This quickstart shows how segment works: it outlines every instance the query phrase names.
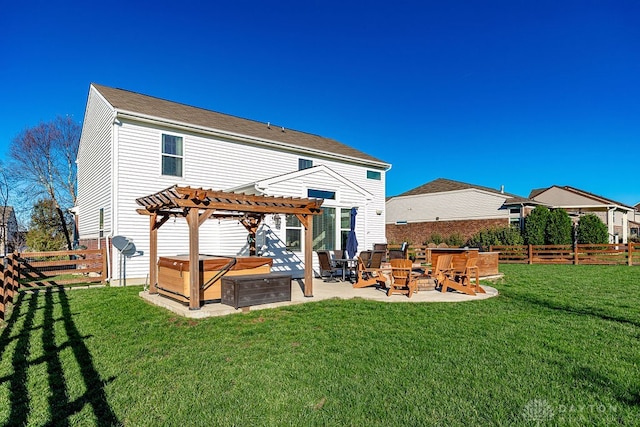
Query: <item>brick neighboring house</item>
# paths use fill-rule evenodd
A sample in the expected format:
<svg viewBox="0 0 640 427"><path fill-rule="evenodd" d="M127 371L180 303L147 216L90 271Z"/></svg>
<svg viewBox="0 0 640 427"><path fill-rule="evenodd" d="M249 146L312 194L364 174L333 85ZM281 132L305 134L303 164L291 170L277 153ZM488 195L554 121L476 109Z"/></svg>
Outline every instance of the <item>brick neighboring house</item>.
<svg viewBox="0 0 640 427"><path fill-rule="evenodd" d="M442 178L439 178L386 200L386 234L388 242L393 243L408 241L414 244L423 244L434 232L446 237L454 233L459 233L466 239L481 230L489 227L511 225L521 229L526 215L539 203L523 197L490 188Z"/></svg>
<svg viewBox="0 0 640 427"><path fill-rule="evenodd" d="M609 243L615 243L619 242L627 243L632 228L637 228L635 209L618 202L569 186L553 186L546 188L532 190L529 196L532 200L545 204L552 208L562 208L577 221L580 216L589 213L594 213L607 225L609 234Z"/></svg>

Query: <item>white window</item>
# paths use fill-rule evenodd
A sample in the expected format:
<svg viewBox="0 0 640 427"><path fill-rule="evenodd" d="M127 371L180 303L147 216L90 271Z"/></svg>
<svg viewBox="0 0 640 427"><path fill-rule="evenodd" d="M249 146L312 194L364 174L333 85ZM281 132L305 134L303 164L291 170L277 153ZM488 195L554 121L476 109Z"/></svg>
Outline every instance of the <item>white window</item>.
<svg viewBox="0 0 640 427"><path fill-rule="evenodd" d="M162 175L182 177L183 175L183 141L182 137L172 135L162 134Z"/></svg>
<svg viewBox="0 0 640 427"><path fill-rule="evenodd" d="M299 220L295 215L289 214L286 217L286 235L285 242L287 250L292 251L301 251L302 225Z"/></svg>
<svg viewBox="0 0 640 427"><path fill-rule="evenodd" d="M341 244L340 249L346 250L346 244L348 236L350 231L351 209L340 209L341 214L340 221L340 238Z"/></svg>
<svg viewBox="0 0 640 427"><path fill-rule="evenodd" d="M313 161L308 159L299 158L299 163L298 167L300 171L301 170L307 169L313 167Z"/></svg>
<svg viewBox="0 0 640 427"><path fill-rule="evenodd" d="M322 214L313 216L313 251L322 250L332 250L336 249L336 208L324 207L322 209Z"/></svg>
<svg viewBox="0 0 640 427"><path fill-rule="evenodd" d="M381 180L381 172L377 171L369 170L367 170L367 179L377 180Z"/></svg>

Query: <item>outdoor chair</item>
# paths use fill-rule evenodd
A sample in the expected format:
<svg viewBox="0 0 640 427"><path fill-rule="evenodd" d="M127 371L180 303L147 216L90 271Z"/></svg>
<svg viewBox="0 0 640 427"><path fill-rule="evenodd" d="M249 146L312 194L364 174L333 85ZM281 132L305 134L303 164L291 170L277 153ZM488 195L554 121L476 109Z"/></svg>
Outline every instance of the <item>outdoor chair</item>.
<svg viewBox="0 0 640 427"><path fill-rule="evenodd" d="M387 246L389 246L385 243L375 243L373 247L373 250L376 251L383 251L382 263L383 262L387 262Z"/></svg>
<svg viewBox="0 0 640 427"><path fill-rule="evenodd" d="M449 254L445 255L439 255L436 260L436 265L432 269L428 275L436 281L436 286L441 286L444 281L446 274L450 272L453 256L454 255Z"/></svg>
<svg viewBox="0 0 640 427"><path fill-rule="evenodd" d="M442 283L441 292L447 292L450 288L469 295L476 295L476 293L485 293L484 289L480 288L478 269L476 265L478 258L476 257L466 259L464 268L459 270L455 268L446 273L444 280ZM475 281L472 285L471 280L472 275L475 276Z"/></svg>
<svg viewBox="0 0 640 427"><path fill-rule="evenodd" d="M385 255L385 252L376 250L375 250L371 252L371 256L367 268L372 269L380 269Z"/></svg>
<svg viewBox="0 0 640 427"><path fill-rule="evenodd" d="M406 294L410 299L414 292L417 292L417 279L416 275L412 274L412 261L407 259L390 259L391 267L391 281L390 286L387 292L387 296L390 296L395 293Z"/></svg>
<svg viewBox="0 0 640 427"><path fill-rule="evenodd" d="M370 268L366 266L364 261L361 257L357 257L356 280L352 287L357 288L361 288L369 286L375 285L379 287L386 287L386 279L382 272L379 268Z"/></svg>
<svg viewBox="0 0 640 427"><path fill-rule="evenodd" d="M344 250L335 250L334 249L333 254L334 259L343 259L344 257Z"/></svg>
<svg viewBox="0 0 640 427"><path fill-rule="evenodd" d="M361 258L364 263L365 267L369 267L372 251L361 251L359 257L360 258Z"/></svg>
<svg viewBox="0 0 640 427"><path fill-rule="evenodd" d="M337 281L335 276L339 271L341 275L341 269L332 265L329 251L323 251L317 251L318 258L320 267L320 275L322 279L328 273L330 279L323 279L323 281L328 282L332 282Z"/></svg>
<svg viewBox="0 0 640 427"><path fill-rule="evenodd" d="M395 249L389 250L389 260L398 259L408 259L408 246L409 246L407 242L403 242L400 248L401 249Z"/></svg>

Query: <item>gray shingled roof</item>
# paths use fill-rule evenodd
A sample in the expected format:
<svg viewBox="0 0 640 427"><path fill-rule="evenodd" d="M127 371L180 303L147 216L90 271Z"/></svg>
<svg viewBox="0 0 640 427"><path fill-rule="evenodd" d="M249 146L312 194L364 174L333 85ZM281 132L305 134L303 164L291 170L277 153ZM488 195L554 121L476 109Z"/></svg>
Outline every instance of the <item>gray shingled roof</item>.
<svg viewBox="0 0 640 427"><path fill-rule="evenodd" d="M260 122L220 113L129 91L100 85L92 84L114 108L123 112L135 113L162 119L169 121L182 123L213 130L228 132L266 141L274 141L301 148L317 150L331 155L335 154L375 163L380 163L379 167L388 168L389 164L365 153L332 139L289 129L283 129L279 126L267 126L267 122Z"/></svg>
<svg viewBox="0 0 640 427"><path fill-rule="evenodd" d="M504 193L498 190L492 188L475 185L457 181L442 178L438 178L399 195L400 196L406 196L436 193L468 189L478 189L507 196L513 198L520 197L516 195L508 193Z"/></svg>

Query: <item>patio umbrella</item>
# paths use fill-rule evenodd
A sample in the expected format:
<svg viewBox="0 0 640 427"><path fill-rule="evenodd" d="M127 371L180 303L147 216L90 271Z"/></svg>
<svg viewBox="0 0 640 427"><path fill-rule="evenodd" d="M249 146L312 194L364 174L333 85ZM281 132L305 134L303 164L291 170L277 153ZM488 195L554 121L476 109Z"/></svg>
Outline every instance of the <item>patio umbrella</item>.
<svg viewBox="0 0 640 427"><path fill-rule="evenodd" d="M350 230L347 238L346 247L346 251L348 255L348 258L353 259L357 252L358 244L355 232L355 227L357 211L355 207L351 209L350 216Z"/></svg>

